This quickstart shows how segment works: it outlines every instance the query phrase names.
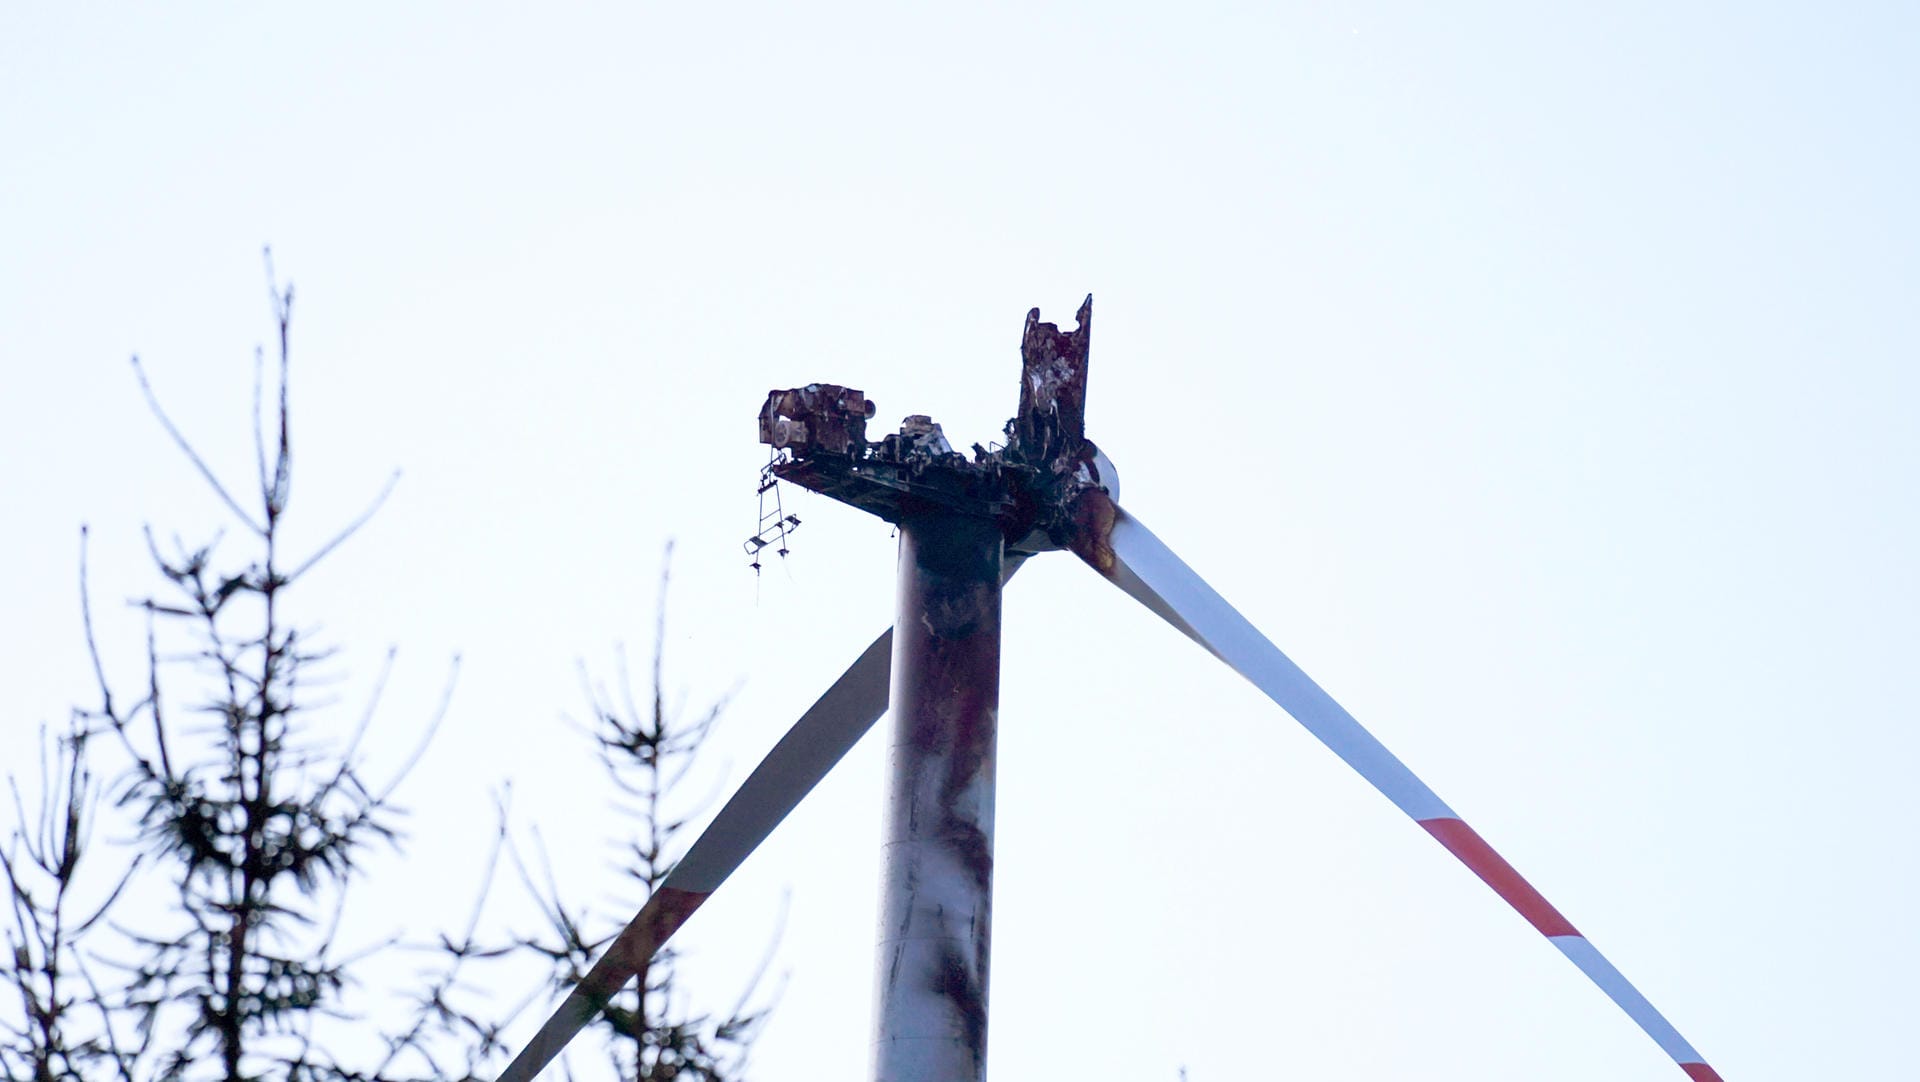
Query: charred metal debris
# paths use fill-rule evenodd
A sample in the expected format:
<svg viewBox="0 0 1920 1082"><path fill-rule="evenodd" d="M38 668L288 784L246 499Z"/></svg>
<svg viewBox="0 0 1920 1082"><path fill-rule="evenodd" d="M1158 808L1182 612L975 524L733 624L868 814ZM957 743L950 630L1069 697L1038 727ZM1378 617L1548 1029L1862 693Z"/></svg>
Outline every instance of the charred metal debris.
<svg viewBox="0 0 1920 1082"><path fill-rule="evenodd" d="M1085 403L1092 297L1081 304L1071 332L1041 321L1038 307L1028 312L1021 340L1022 374L1017 415L1004 426L1005 446L970 445L971 455L954 450L938 423L920 413L906 417L897 431L869 440L866 425L877 409L862 391L823 382L769 393L759 414L759 439L774 450L761 476L761 529L746 545L752 556L777 541L785 555L785 535L799 520L780 516L776 484L784 480L829 496L895 523L928 512L944 511L989 518L998 523L1010 551L1028 553L1069 548L1104 571L1113 561L1106 539L1113 523L1115 479L1100 472L1111 467L1085 434ZM775 510L769 520L769 490Z"/></svg>

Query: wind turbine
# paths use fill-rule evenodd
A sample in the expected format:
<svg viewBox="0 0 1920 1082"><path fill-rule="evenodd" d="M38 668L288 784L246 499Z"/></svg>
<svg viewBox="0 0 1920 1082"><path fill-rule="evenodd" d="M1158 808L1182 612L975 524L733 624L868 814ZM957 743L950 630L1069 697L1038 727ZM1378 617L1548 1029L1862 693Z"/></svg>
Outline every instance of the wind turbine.
<svg viewBox="0 0 1920 1082"><path fill-rule="evenodd" d="M1066 334L1029 311L1021 343L1023 374L1018 415L1006 425L1006 446L958 454L931 418L917 414L876 442L865 436L875 406L859 391L825 383L770 393L760 413L760 439L775 448L767 479L797 483L878 515L900 528L897 618L776 744L623 931L501 1076L501 1082L530 1082L630 979L644 975L652 956L893 705L874 1061L875 1082L979 1082L984 1076L1001 587L1023 561L1042 552L1067 550L1256 686L1473 872L1613 1000L1695 1082L1720 1082L1720 1077L1652 1004L1556 909L1434 792L1136 518L1120 508L1118 475L1083 430L1092 296Z"/></svg>

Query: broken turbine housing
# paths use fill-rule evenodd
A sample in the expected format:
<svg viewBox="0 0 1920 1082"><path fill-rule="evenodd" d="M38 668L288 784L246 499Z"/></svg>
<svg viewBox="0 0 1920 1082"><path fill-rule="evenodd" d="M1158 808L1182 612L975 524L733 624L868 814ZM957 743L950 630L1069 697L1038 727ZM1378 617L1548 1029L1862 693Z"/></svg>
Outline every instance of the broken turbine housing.
<svg viewBox="0 0 1920 1082"><path fill-rule="evenodd" d="M825 383L769 392L759 416L760 440L776 449L768 474L853 505L894 523L935 510L995 519L1010 549L1029 553L1070 547L1101 566L1106 536L1113 524L1118 485L1112 462L1084 435L1084 409L1091 306L1090 295L1077 312L1077 325L1069 333L1039 319L1039 309L1028 312L1021 343L1023 368L1018 415L1006 424L1007 445L990 449L973 443L971 457L954 449L937 423L926 415L908 415L898 431L869 442L865 429L876 408L862 391Z"/></svg>

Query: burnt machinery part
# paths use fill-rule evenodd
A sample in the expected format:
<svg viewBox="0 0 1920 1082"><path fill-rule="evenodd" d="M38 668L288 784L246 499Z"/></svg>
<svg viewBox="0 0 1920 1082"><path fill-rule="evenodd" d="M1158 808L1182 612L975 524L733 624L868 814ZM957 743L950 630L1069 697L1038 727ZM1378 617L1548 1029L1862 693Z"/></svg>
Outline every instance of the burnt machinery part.
<svg viewBox="0 0 1920 1082"><path fill-rule="evenodd" d="M838 385L815 383L799 388L770 391L759 415L759 440L802 458L819 450L838 455L857 454L866 447L865 425L874 416L876 407L861 391Z"/></svg>

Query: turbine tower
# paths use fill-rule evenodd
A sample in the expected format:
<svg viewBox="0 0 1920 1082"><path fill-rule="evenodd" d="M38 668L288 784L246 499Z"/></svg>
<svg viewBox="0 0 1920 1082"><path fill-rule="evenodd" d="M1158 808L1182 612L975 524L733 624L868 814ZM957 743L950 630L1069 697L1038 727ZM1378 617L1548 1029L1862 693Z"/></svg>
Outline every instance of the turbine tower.
<svg viewBox="0 0 1920 1082"><path fill-rule="evenodd" d="M876 409L861 391L827 383L770 392L759 414L759 439L775 448L769 476L818 491L896 524L900 533L896 619L771 750L643 907L504 1073L500 1082L530 1082L747 857L891 706L883 887L877 966L873 1077L876 1082L984 1082L994 825L994 771L1002 586L1025 559L1048 551L1070 550L1101 575L1251 682L1462 862L1608 995L1695 1082L1719 1082L1720 1077L1650 1002L1558 911L1408 768L1135 518L1120 508L1118 479L1110 462L1085 435L1084 415L1092 299L1089 295L1069 333L1028 313L1021 341L1022 377L1017 416L1007 423L1005 446L956 452L928 415L908 416L898 431L870 441L865 427Z"/></svg>

